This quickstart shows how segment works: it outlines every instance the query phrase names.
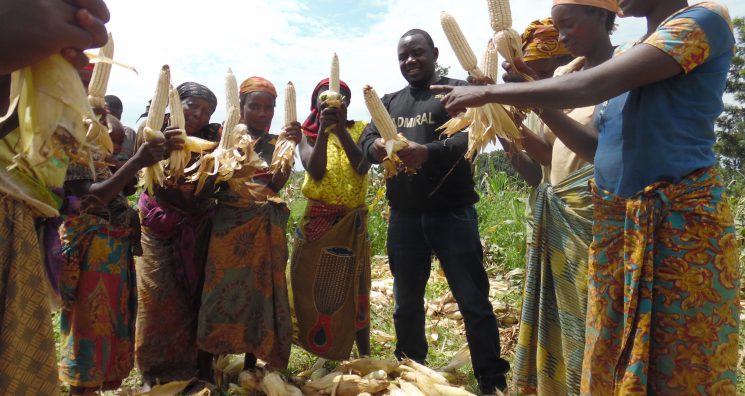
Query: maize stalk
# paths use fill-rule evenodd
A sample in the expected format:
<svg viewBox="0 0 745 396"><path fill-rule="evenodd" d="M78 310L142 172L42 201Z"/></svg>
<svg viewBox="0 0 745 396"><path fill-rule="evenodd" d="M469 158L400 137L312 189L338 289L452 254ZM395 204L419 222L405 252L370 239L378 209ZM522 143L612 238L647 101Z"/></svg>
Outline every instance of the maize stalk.
<svg viewBox="0 0 745 396"><path fill-rule="evenodd" d="M487 2L491 26L494 32L497 32L512 27L512 18L509 0L487 0Z"/></svg>
<svg viewBox="0 0 745 396"><path fill-rule="evenodd" d="M168 65L164 65L161 69L155 91L150 106L143 131L145 140L149 142L159 138L165 138L161 131L164 121L166 108L168 103L170 82L170 69ZM154 185L162 186L164 179L164 167L162 162L157 163L144 169L141 184L151 196L153 192Z"/></svg>
<svg viewBox="0 0 745 396"><path fill-rule="evenodd" d="M208 178L214 177L214 183L219 183L225 181L231 181L233 186L244 181L251 179L256 170L266 165L255 152L253 148L257 141L252 140L245 125L239 123L240 117L238 89L237 80L229 68L225 78L226 88L226 98L227 114L220 141L217 148L210 153L204 155L184 171L187 172L196 171L188 177L189 181L198 183L194 191L199 194L205 186ZM237 171L241 171L239 178L233 179Z"/></svg>
<svg viewBox="0 0 745 396"><path fill-rule="evenodd" d="M451 14L443 11L441 14L441 24L445 34L457 58L463 69L476 78L484 78L484 73L478 68L476 56L468 43L457 22Z"/></svg>
<svg viewBox="0 0 745 396"><path fill-rule="evenodd" d="M106 93L112 66L110 63L104 62L97 62L94 66L88 88L88 98L90 105L94 108L103 108L105 105L104 97ZM99 49L98 58L113 59L114 49L114 42L111 33L109 33L107 43Z"/></svg>
<svg viewBox="0 0 745 396"><path fill-rule="evenodd" d="M13 72L11 78L8 113L0 117L0 124L17 112L19 120L19 126L2 139L6 144L0 145L0 191L26 204L45 217L58 217L59 202L49 192L49 188L63 187L66 167L64 157L69 157L73 162L89 165L93 163L91 152L93 148L86 140L87 131L95 128L107 131L99 122L91 109L83 86L76 70L59 55L54 55L35 64Z"/></svg>
<svg viewBox="0 0 745 396"><path fill-rule="evenodd" d="M286 131L282 130L279 135L273 155L271 166L273 172L280 172L285 175L291 170L294 164L294 155L296 144L295 142L286 138ZM288 82L285 91L285 126L297 121L296 98L296 93L295 88L292 82Z"/></svg>
<svg viewBox="0 0 745 396"><path fill-rule="evenodd" d="M374 89L368 85L363 86L363 94L365 103L378 130L379 131L385 145L387 154L382 163L386 173L386 177L394 177L398 172L398 168L403 165L396 153L407 146L407 140L397 133L396 127L388 112Z"/></svg>

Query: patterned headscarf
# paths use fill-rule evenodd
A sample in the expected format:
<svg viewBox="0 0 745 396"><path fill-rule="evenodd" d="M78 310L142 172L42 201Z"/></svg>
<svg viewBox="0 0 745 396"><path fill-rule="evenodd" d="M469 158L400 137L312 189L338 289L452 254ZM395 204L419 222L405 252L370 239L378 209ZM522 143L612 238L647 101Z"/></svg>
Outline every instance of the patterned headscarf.
<svg viewBox="0 0 745 396"><path fill-rule="evenodd" d="M322 88L329 86L329 78L325 78L317 84L312 94L310 108L311 112L302 125L302 130L305 135L312 138L317 137L320 124L320 118L319 120L320 113L317 105L318 97ZM344 95L347 99L351 101L351 91L348 85L344 81L340 81L340 93ZM348 120L346 125L353 125L355 121Z"/></svg>
<svg viewBox="0 0 745 396"><path fill-rule="evenodd" d="M273 84L268 80L261 77L253 76L243 81L240 85L240 94L242 95L254 92L263 92L268 93L277 99L277 92Z"/></svg>
<svg viewBox="0 0 745 396"><path fill-rule="evenodd" d="M551 18L539 20L531 22L522 35L523 51L523 61L531 61L554 58L558 56L571 55L566 48L559 40L559 32L555 27Z"/></svg>
<svg viewBox="0 0 745 396"><path fill-rule="evenodd" d="M553 0L553 6L564 4L584 5L591 6L608 10L615 13L619 11L618 4L618 0Z"/></svg>
<svg viewBox="0 0 745 396"><path fill-rule="evenodd" d="M203 85L195 82L184 82L177 87L178 92L181 100L183 100L188 97L194 97L203 99L208 102L211 106L211 112L215 111L217 104L217 99L214 93L210 89Z"/></svg>

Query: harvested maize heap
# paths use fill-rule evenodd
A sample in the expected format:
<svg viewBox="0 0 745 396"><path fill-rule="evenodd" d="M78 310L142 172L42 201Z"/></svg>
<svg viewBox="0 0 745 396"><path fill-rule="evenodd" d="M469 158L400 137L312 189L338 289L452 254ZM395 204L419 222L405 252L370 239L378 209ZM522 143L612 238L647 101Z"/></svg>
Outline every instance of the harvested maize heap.
<svg viewBox="0 0 745 396"><path fill-rule="evenodd" d="M0 122L4 122L17 112L19 121L19 126L2 139L5 144L0 145L0 191L28 205L41 215L48 217L58 216L59 201L48 190L63 186L68 159L81 164L91 164L89 146L86 142L87 129L100 126L89 104L77 70L59 55L54 55L33 65L12 73L8 113L0 117Z"/></svg>
<svg viewBox="0 0 745 396"><path fill-rule="evenodd" d="M189 181L197 182L196 190L197 194L204 188L208 178L214 178L214 184L229 180L232 184L251 179L256 170L266 165L254 151L253 147L257 141L252 141L245 125L239 123L240 117L239 97L237 80L229 68L226 77L226 94L227 114L220 141L216 149L210 153L204 155L185 171L188 172L196 171L188 177ZM241 171L240 178L233 178L237 171Z"/></svg>
<svg viewBox="0 0 745 396"><path fill-rule="evenodd" d="M495 142L498 136L515 141L520 138L520 133L509 114L502 105L491 103L477 108L468 108L465 114L451 119L439 128L446 136L451 136L469 127L469 143L466 158L471 160L491 142ZM453 18L443 11L441 18L443 28L450 41L456 55L463 67L475 77L484 77L483 73L476 65L476 57Z"/></svg>
<svg viewBox="0 0 745 396"><path fill-rule="evenodd" d="M165 138L161 130L165 117L165 111L168 104L170 89L170 70L168 65L164 65L161 69L155 91L149 109L145 125L143 131L145 141L152 141L159 138ZM153 189L155 185L162 186L164 179L164 167L162 162L157 163L144 169L141 181L142 185L151 196L153 193Z"/></svg>
<svg viewBox="0 0 745 396"><path fill-rule="evenodd" d="M185 118L179 94L177 89L171 87L169 94L170 120L171 126L177 127L180 133L178 137L184 141L184 146L182 150L172 152L167 164L167 169L168 177L175 180L183 176L184 170L191 159L192 153L202 154L206 151L212 150L217 146L217 142L214 142L196 137L187 135L185 131Z"/></svg>
<svg viewBox="0 0 745 396"><path fill-rule="evenodd" d="M104 97L106 93L112 66L108 61L113 59L114 47L114 42L111 34L109 34L107 43L100 49L97 57L99 60L94 66L88 88L88 99L90 106L94 109L103 109L105 105ZM88 121L86 123L89 128L86 136L86 140L91 146L92 154L95 160L95 166L106 166L104 159L113 152L113 143L108 133L108 129L99 123L92 123Z"/></svg>
<svg viewBox="0 0 745 396"><path fill-rule="evenodd" d="M286 175L292 168L294 164L294 155L296 144L295 142L286 138L286 131L282 130L279 135L273 155L271 166L273 172L279 172ZM292 82L288 82L285 91L285 125L292 123L297 121L296 92Z"/></svg>
<svg viewBox="0 0 745 396"><path fill-rule="evenodd" d="M387 178L395 176L398 172L399 167L403 165L396 153L407 146L407 142L405 138L397 133L396 127L388 112L374 89L368 85L363 86L363 94L366 106L371 115L372 120L380 133L385 145L387 154L382 163L384 167ZM414 170L406 170L410 172Z"/></svg>
<svg viewBox="0 0 745 396"><path fill-rule="evenodd" d="M484 77L484 73L477 65L477 59L472 49L468 43L457 22L451 14L443 11L441 14L441 24L445 34L459 62L465 71L476 78L480 78Z"/></svg>
<svg viewBox="0 0 745 396"><path fill-rule="evenodd" d="M512 18L509 0L487 0L491 26L495 33L493 41L502 57L508 62L512 63L516 57L522 57L522 41L520 33L512 28ZM531 76L523 75L527 80L532 80Z"/></svg>

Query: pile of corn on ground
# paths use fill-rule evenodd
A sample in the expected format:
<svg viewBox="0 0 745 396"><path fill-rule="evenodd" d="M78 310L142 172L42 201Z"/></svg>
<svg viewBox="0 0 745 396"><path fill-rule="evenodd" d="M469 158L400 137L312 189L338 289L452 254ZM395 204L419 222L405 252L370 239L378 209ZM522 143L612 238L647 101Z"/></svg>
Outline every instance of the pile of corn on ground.
<svg viewBox="0 0 745 396"><path fill-rule="evenodd" d="M499 320L503 354L508 360L513 361L518 329L517 322L522 293L523 265L519 244L524 242L524 236L520 232L524 227L524 205L522 201L527 195L527 191L508 182L502 177L489 176L483 180L477 180L483 198L477 205L481 222L480 228L484 244L485 262L491 282L490 297ZM468 356L463 349L466 343L459 314L452 302L445 279L435 262L426 293L427 305L426 326L430 347L427 365L437 369L465 361L464 365L447 377L450 383L460 386L473 393L477 392L477 385L472 373ZM393 309L392 280L385 255L373 256L371 301L372 323L371 345L373 357L380 360L392 358L395 345L395 334L392 318ZM382 175L373 173L370 180L371 184L368 201L371 206L370 231L375 251L384 251L382 246L375 246L385 233L384 213L387 205L381 188L384 182ZM283 196L293 210L288 230L292 232L304 209L305 202L300 191L302 175L297 173L283 191ZM316 361L315 357L293 346L289 368L281 374L285 380L310 369ZM142 381L139 375L135 369L119 391L104 393L108 395L136 395ZM738 233L745 240L745 197L741 197L734 204ZM740 378L745 378L745 326L741 325L741 357L738 374ZM339 362L327 362L323 368L332 373L338 366ZM741 251L740 261L745 265L745 242ZM743 303L742 312L745 313L745 288L741 299ZM740 384L739 391L745 394L745 384ZM236 379L233 386L240 386L240 381ZM232 360L242 360L241 357L231 357ZM745 314L741 319L741 324L745 323ZM63 394L67 394L67 388L63 386Z"/></svg>

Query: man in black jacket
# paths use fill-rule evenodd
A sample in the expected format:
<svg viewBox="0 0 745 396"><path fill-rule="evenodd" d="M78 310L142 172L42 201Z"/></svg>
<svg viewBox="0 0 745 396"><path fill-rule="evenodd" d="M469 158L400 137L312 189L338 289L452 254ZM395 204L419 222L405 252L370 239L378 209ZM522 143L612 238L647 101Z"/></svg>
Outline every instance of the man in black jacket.
<svg viewBox="0 0 745 396"><path fill-rule="evenodd" d="M408 357L420 362L425 360L428 347L424 329L425 310L423 302L426 284L430 274L432 253L436 254L463 316L475 374L483 394L494 394L496 389L506 390L505 374L509 369L509 363L500 358L500 347L497 323L488 297L489 283L482 261L483 255L478 229L478 219L474 205L478 200L470 167L464 156L468 142L467 132L442 140L437 129L450 118L439 101L429 89L430 84L467 85L465 81L438 76L434 69L439 52L427 31L415 29L404 34L398 44L398 57L401 73L409 84L400 91L383 96L382 100L398 129L408 141L408 146L397 153L407 168L417 170L415 174L400 173L387 181L387 196L391 208L387 247L391 271L394 277L395 312L394 321L398 340L395 353L398 358ZM363 152L372 163L380 163L387 153L375 125L371 122L360 141Z"/></svg>

